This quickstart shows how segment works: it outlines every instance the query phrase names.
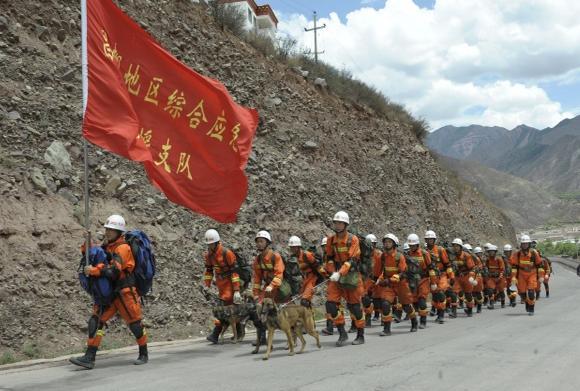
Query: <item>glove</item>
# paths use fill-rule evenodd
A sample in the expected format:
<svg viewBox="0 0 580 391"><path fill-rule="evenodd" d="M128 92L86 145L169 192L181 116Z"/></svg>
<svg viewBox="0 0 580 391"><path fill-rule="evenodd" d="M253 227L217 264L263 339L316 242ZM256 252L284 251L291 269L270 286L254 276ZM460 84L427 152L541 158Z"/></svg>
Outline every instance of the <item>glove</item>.
<svg viewBox="0 0 580 391"><path fill-rule="evenodd" d="M512 278L511 281L511 286L514 286L515 287L517 283L517 279L516 278Z"/></svg>
<svg viewBox="0 0 580 391"><path fill-rule="evenodd" d="M395 274L391 276L390 279L391 282L396 283L400 281L400 276L397 274Z"/></svg>
<svg viewBox="0 0 580 391"><path fill-rule="evenodd" d="M340 277L340 273L338 272L334 272L330 277L330 281L335 282L339 281Z"/></svg>
<svg viewBox="0 0 580 391"><path fill-rule="evenodd" d="M542 277L540 277L538 281L540 282L538 283L543 283L544 282L544 278Z"/></svg>
<svg viewBox="0 0 580 391"><path fill-rule="evenodd" d="M272 292L273 288L272 285L268 285L265 289L265 292L268 293Z"/></svg>
<svg viewBox="0 0 580 391"><path fill-rule="evenodd" d="M241 295L239 291L235 291L233 297L233 303L236 304L241 304L242 300L242 299Z"/></svg>
<svg viewBox="0 0 580 391"><path fill-rule="evenodd" d="M475 279L473 277L469 277L468 282L472 285L474 286L478 284L477 283Z"/></svg>
<svg viewBox="0 0 580 391"><path fill-rule="evenodd" d="M93 267L89 265L86 265L83 270L86 277L90 276L90 273Z"/></svg>
<svg viewBox="0 0 580 391"><path fill-rule="evenodd" d="M434 291L437 289L437 284L431 284L431 290Z"/></svg>

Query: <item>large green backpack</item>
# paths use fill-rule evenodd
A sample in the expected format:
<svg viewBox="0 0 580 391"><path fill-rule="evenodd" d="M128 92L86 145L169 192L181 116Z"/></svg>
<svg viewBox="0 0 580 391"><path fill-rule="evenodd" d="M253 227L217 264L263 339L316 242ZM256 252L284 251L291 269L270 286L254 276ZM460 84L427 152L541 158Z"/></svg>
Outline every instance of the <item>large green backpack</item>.
<svg viewBox="0 0 580 391"><path fill-rule="evenodd" d="M419 285L421 278L421 270L419 262L407 255L405 255L406 262L407 266L407 269L405 273L405 276L409 284L409 286L412 291L416 291Z"/></svg>
<svg viewBox="0 0 580 391"><path fill-rule="evenodd" d="M285 267L283 278L283 282L287 282L290 287L290 296L299 295L303 280L302 272L301 273L298 261L294 255L286 259L282 257ZM287 287L284 288L287 289Z"/></svg>

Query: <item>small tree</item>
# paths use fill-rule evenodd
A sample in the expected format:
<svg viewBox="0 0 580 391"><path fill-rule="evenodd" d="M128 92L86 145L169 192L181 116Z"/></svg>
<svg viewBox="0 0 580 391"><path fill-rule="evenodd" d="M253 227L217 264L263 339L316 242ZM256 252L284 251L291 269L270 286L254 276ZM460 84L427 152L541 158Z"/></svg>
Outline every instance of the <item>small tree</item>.
<svg viewBox="0 0 580 391"><path fill-rule="evenodd" d="M227 4L223 4L218 0L214 0L209 2L208 6L211 14L222 30L228 29L233 34L240 37L245 34L245 24L246 16L241 10L233 6Z"/></svg>

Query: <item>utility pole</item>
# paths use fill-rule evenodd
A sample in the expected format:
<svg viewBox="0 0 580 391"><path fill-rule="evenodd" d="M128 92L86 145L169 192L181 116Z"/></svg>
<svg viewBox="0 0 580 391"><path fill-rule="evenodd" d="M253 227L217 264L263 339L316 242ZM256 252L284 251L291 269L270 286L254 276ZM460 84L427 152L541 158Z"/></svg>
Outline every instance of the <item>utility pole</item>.
<svg viewBox="0 0 580 391"><path fill-rule="evenodd" d="M309 32L312 31L314 32L314 53L315 63L318 63L318 54L323 54L324 52L325 51L318 52L317 39L317 30L324 29L326 26L326 24L317 27L317 14L315 10L313 13L313 28L310 29L304 28L305 32Z"/></svg>

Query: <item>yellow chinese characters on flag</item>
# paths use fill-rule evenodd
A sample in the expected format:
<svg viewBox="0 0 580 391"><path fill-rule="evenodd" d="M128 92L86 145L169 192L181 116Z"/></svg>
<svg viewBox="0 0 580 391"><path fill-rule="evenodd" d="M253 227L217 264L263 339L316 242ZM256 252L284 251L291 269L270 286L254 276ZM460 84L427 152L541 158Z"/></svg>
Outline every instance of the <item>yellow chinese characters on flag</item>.
<svg viewBox="0 0 580 391"><path fill-rule="evenodd" d="M217 81L198 74L173 57L109 0L87 0L88 98L84 117L83 134L92 143L129 159L142 162L152 183L167 195L168 199L221 222L232 222L236 220L237 213L247 194L247 179L244 173L258 122L258 112L235 103L223 85Z"/></svg>

